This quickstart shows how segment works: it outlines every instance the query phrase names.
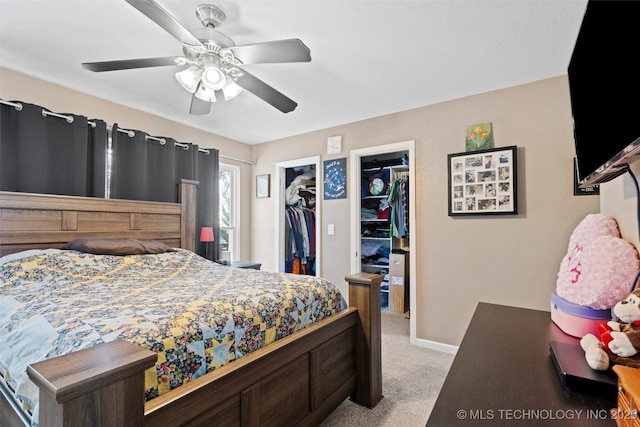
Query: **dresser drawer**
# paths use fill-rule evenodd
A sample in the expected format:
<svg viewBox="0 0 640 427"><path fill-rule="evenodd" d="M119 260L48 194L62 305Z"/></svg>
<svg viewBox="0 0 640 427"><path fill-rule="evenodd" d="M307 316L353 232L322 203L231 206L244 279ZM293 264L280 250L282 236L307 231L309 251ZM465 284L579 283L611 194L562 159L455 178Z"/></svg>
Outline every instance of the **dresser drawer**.
<svg viewBox="0 0 640 427"><path fill-rule="evenodd" d="M616 424L620 427L640 427L640 369L626 367L626 366L617 365L612 368L618 376L618 385L617 408L613 408L611 411L612 418L616 420Z"/></svg>

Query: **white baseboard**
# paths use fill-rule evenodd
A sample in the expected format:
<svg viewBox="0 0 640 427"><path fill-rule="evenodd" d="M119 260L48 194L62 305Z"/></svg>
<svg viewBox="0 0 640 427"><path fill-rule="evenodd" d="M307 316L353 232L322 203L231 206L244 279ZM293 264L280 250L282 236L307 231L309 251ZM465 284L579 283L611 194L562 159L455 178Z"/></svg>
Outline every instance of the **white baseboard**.
<svg viewBox="0 0 640 427"><path fill-rule="evenodd" d="M416 339L416 346L420 347L427 348L455 355L460 347L452 345L424 339Z"/></svg>

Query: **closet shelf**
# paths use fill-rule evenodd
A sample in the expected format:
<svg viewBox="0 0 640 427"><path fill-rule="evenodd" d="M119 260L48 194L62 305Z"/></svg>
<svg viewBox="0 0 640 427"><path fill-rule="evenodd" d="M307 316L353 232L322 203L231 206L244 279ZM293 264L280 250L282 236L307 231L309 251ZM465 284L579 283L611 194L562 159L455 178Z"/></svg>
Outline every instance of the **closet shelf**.
<svg viewBox="0 0 640 427"><path fill-rule="evenodd" d="M366 264L362 263L363 267L381 268L389 268L389 264Z"/></svg>
<svg viewBox="0 0 640 427"><path fill-rule="evenodd" d="M363 159L361 164L362 178L360 201L360 210L363 214L360 219L361 231L360 241L361 271L385 275L388 279L383 282L386 289L381 288L381 299L383 310L398 306L394 296L397 286L390 293L389 284L389 271L392 267L389 261L394 249L402 249L408 245L408 229L404 226L406 219L402 224L402 232L396 233L398 224L391 219L398 218L398 207L406 206L403 201L408 192L404 191L401 197L397 184L401 180L406 181L409 175L409 165L401 164L390 164L389 162L402 162L407 153L393 153L395 157L378 159L374 157ZM368 167L367 163L380 161L381 165L373 167ZM387 203L391 193L395 197ZM401 233L402 237L396 236Z"/></svg>

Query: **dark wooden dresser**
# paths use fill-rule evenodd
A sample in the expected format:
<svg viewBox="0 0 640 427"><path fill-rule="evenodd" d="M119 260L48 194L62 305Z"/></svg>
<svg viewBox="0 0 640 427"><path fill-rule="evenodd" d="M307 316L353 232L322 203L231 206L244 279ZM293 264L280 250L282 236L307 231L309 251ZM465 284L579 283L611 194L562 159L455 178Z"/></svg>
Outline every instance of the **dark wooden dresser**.
<svg viewBox="0 0 640 427"><path fill-rule="evenodd" d="M603 399L565 389L560 381L549 350L549 341L579 344L578 339L565 334L552 322L549 312L484 303L479 303L475 312L427 423L427 427L484 426L616 426L609 409L616 407L615 400Z"/></svg>

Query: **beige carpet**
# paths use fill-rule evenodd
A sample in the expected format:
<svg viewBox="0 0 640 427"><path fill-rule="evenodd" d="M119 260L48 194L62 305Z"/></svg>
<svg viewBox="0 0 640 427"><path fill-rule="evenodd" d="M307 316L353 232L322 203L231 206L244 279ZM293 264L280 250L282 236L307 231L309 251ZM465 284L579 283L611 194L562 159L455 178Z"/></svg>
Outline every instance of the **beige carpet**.
<svg viewBox="0 0 640 427"><path fill-rule="evenodd" d="M411 345L409 341L409 319L403 314L383 312L382 317L382 373L383 399L374 409L364 408L346 399L320 426L322 427L354 426L383 426L424 427L443 383L454 356L450 354Z"/></svg>

